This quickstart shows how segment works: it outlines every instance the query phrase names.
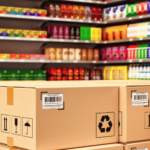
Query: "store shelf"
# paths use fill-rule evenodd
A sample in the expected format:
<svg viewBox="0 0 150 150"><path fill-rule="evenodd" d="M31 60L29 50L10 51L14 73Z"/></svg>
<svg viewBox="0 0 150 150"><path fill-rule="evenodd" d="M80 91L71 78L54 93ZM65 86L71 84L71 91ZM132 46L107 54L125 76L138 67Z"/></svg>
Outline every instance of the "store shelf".
<svg viewBox="0 0 150 150"><path fill-rule="evenodd" d="M85 23L88 24L86 23L91 24L106 24L102 21L98 21L84 20L70 19L56 18L46 17L42 17L28 16L16 15L4 14L0 14L0 18L5 18L14 19L27 20L32 21L30 20L37 21L42 21L47 22L51 21L56 22L63 22L78 23L83 23L81 24Z"/></svg>
<svg viewBox="0 0 150 150"><path fill-rule="evenodd" d="M51 63L55 63L55 64L59 63L74 64L120 64L125 63L123 64L134 63L142 63L140 62L146 63L150 63L150 59L146 59L132 60L120 60L104 61L85 61L69 60L34 60L18 59L0 59L0 63L41 63L45 64L46 62L46 64Z"/></svg>
<svg viewBox="0 0 150 150"><path fill-rule="evenodd" d="M126 18L113 20L109 21L103 21L104 24L112 24L115 23L113 24L117 23L130 22L138 20L139 21L143 19L150 19L150 14L146 15L144 15L133 17Z"/></svg>

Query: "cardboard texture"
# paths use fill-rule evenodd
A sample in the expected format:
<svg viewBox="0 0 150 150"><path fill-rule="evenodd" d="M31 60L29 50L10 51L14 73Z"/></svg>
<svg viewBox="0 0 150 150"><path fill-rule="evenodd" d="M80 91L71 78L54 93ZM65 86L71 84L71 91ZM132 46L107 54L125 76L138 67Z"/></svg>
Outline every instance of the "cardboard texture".
<svg viewBox="0 0 150 150"><path fill-rule="evenodd" d="M88 147L79 148L71 149L66 149L69 150L123 150L123 144L109 144L107 145L94 146Z"/></svg>
<svg viewBox="0 0 150 150"><path fill-rule="evenodd" d="M8 146L5 144L0 143L0 150L24 150L26 149L16 147L12 147Z"/></svg>
<svg viewBox="0 0 150 150"><path fill-rule="evenodd" d="M13 87L9 86L8 88L7 86L7 105L13 105Z"/></svg>
<svg viewBox="0 0 150 150"><path fill-rule="evenodd" d="M82 86L74 84L76 86L71 88L70 84L65 84L65 86L53 83L51 86L43 82L35 82L36 85L34 87L33 82L9 82L11 86L16 86L13 90L14 105L12 106L7 105L7 83L3 82L2 87L0 87L0 108L1 122L0 127L1 131L0 142L6 144L7 144L7 136L14 138L14 146L22 147L23 148L33 150L40 150L47 149L51 150L72 148L79 147L112 143L118 142L118 87L112 86L103 86L91 84L90 85L84 84ZM62 93L64 105L63 109L42 109L42 101L41 95L47 93L52 93L50 94ZM24 83L22 87L21 83Z"/></svg>
<svg viewBox="0 0 150 150"><path fill-rule="evenodd" d="M142 142L132 143L124 144L124 150L149 150L150 148L150 141L146 141Z"/></svg>
<svg viewBox="0 0 150 150"><path fill-rule="evenodd" d="M14 142L12 137L7 137L7 146L13 147L15 145L13 144Z"/></svg>

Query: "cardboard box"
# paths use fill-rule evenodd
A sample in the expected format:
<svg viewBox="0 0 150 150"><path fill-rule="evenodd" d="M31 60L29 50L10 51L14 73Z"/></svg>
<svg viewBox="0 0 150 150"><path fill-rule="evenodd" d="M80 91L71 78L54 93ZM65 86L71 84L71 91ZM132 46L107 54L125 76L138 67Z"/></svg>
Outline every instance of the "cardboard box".
<svg viewBox="0 0 150 150"><path fill-rule="evenodd" d="M5 144L0 143L0 150L26 150L22 148L14 147L13 148L10 146L8 146Z"/></svg>
<svg viewBox="0 0 150 150"><path fill-rule="evenodd" d="M133 143L125 144L124 146L124 150L149 150L150 148L150 141L146 141L142 142Z"/></svg>
<svg viewBox="0 0 150 150"><path fill-rule="evenodd" d="M105 86L95 85L91 83L90 85L84 84L79 85L74 82L67 83L66 81L60 83L54 82L16 82L1 82L0 93L0 109L1 119L0 128L1 130L0 143L21 147L26 149L37 150L49 149L50 150L59 149L63 149L87 146L97 145L99 144L116 143L118 142L118 87L114 86ZM58 106L48 102L51 101L59 101L60 103ZM61 97L63 94L63 98L58 98L54 98L54 96ZM7 87L8 83L11 87ZM50 109L50 106L55 109ZM15 125L15 122L19 122ZM32 85L35 83L37 85ZM60 93L60 95L56 94ZM48 96L52 96L51 98Z"/></svg>
<svg viewBox="0 0 150 150"><path fill-rule="evenodd" d="M123 144L109 144L107 145L94 146L88 147L79 148L71 149L66 149L69 150L123 150Z"/></svg>
<svg viewBox="0 0 150 150"><path fill-rule="evenodd" d="M120 86L119 91L119 119L120 123L119 132L119 142L125 143L130 142L137 141L146 140L150 139L150 115L150 107L149 103L150 95L150 86L141 86L123 85L125 86Z"/></svg>

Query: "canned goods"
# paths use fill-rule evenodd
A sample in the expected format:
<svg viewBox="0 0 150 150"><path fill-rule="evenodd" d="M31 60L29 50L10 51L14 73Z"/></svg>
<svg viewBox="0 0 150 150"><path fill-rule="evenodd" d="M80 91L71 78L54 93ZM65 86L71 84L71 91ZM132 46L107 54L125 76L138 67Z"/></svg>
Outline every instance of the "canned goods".
<svg viewBox="0 0 150 150"><path fill-rule="evenodd" d="M68 48L63 48L62 51L62 60L69 60L69 52Z"/></svg>
<svg viewBox="0 0 150 150"><path fill-rule="evenodd" d="M75 60L81 61L79 60L81 60L81 56L82 52L81 54L81 49L77 48L76 50L75 48Z"/></svg>
<svg viewBox="0 0 150 150"><path fill-rule="evenodd" d="M56 49L54 48L45 48L45 54L49 55L50 56L50 60L55 60L56 58Z"/></svg>
<svg viewBox="0 0 150 150"><path fill-rule="evenodd" d="M62 68L57 68L56 73L57 76L62 76Z"/></svg>
<svg viewBox="0 0 150 150"><path fill-rule="evenodd" d="M79 71L79 75L84 76L84 68L80 68Z"/></svg>
<svg viewBox="0 0 150 150"><path fill-rule="evenodd" d="M73 80L73 76L68 76L68 80Z"/></svg>
<svg viewBox="0 0 150 150"><path fill-rule="evenodd" d="M74 75L77 76L79 75L79 68L74 68Z"/></svg>
<svg viewBox="0 0 150 150"><path fill-rule="evenodd" d="M85 74L83 75L88 76L90 75L90 73L89 69L85 69L84 73L85 71Z"/></svg>
<svg viewBox="0 0 150 150"><path fill-rule="evenodd" d="M46 71L47 69L47 74L50 75L54 75L55 77L56 73L56 68L47 68Z"/></svg>
<svg viewBox="0 0 150 150"><path fill-rule="evenodd" d="M73 68L68 68L68 74L69 76L73 76Z"/></svg>
<svg viewBox="0 0 150 150"><path fill-rule="evenodd" d="M57 76L56 79L57 80L59 81L62 80L62 76Z"/></svg>
<svg viewBox="0 0 150 150"><path fill-rule="evenodd" d="M87 49L82 49L82 60L87 60Z"/></svg>
<svg viewBox="0 0 150 150"><path fill-rule="evenodd" d="M94 60L96 60L96 61L100 59L99 57L100 53L99 54L99 49L94 49Z"/></svg>
<svg viewBox="0 0 150 150"><path fill-rule="evenodd" d="M62 60L62 48L56 48L56 60Z"/></svg>
<svg viewBox="0 0 150 150"><path fill-rule="evenodd" d="M88 49L88 60L93 60L93 49Z"/></svg>
<svg viewBox="0 0 150 150"><path fill-rule="evenodd" d="M55 81L56 79L56 77L54 76L50 76L52 77L47 77L47 80L50 81Z"/></svg>
<svg viewBox="0 0 150 150"><path fill-rule="evenodd" d="M63 76L62 79L63 80L68 80L68 77L67 76Z"/></svg>
<svg viewBox="0 0 150 150"><path fill-rule="evenodd" d="M79 76L74 76L74 80L79 80Z"/></svg>
<svg viewBox="0 0 150 150"><path fill-rule="evenodd" d="M80 80L84 80L84 76L80 76L79 79Z"/></svg>
<svg viewBox="0 0 150 150"><path fill-rule="evenodd" d="M69 50L69 60L75 60L75 49L71 48Z"/></svg>
<svg viewBox="0 0 150 150"><path fill-rule="evenodd" d="M63 68L63 75L68 75L68 68Z"/></svg>

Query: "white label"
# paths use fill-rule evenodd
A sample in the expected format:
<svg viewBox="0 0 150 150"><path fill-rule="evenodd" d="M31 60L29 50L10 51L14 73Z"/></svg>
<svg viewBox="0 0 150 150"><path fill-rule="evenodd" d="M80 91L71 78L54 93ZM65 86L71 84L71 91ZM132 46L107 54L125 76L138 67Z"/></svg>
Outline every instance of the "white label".
<svg viewBox="0 0 150 150"><path fill-rule="evenodd" d="M63 94L43 94L42 97L42 109L58 109L63 108Z"/></svg>
<svg viewBox="0 0 150 150"><path fill-rule="evenodd" d="M148 105L148 92L133 92L132 95L132 106L137 106Z"/></svg>
<svg viewBox="0 0 150 150"><path fill-rule="evenodd" d="M132 149L135 150L148 150L148 148L141 148L139 149Z"/></svg>

